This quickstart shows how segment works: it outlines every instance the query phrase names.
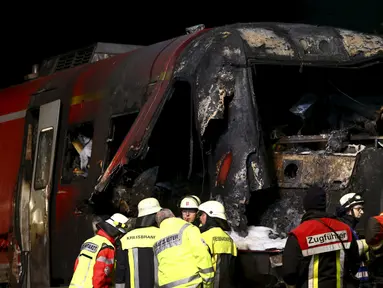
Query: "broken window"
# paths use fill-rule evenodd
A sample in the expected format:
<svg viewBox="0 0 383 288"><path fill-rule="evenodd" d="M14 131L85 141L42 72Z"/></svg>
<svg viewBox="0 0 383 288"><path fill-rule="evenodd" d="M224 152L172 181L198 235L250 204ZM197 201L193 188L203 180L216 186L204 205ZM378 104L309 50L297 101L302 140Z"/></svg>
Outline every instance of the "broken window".
<svg viewBox="0 0 383 288"><path fill-rule="evenodd" d="M89 163L91 156L92 149L93 127L93 122L86 122L84 123L78 124L69 128L66 137L63 168L62 173L62 177L61 184L68 184L77 179L82 179L87 178L88 174L89 167Z"/></svg>
<svg viewBox="0 0 383 288"><path fill-rule="evenodd" d="M314 150L325 150L333 152L343 152L350 148L347 144L377 145L378 136L383 135L382 117L383 97L379 84L381 80L377 77L383 73L382 65L377 65L364 68L330 68L266 65L255 65L254 87L262 116L264 129L276 151L283 151L287 149ZM294 174L294 167L289 165L288 174Z"/></svg>
<svg viewBox="0 0 383 288"><path fill-rule="evenodd" d="M175 82L172 93L155 123L151 124L147 127L148 138L145 142L148 147L141 147L143 153L138 157L132 157L124 168L122 175L108 187L112 190L112 201L115 207L128 215L137 216L137 203L147 197L157 197L163 205L177 211L177 202L182 195L189 194L200 195L204 176L201 153L193 119L194 113L192 108L191 87L187 82ZM97 206L105 206L105 201L96 199L93 201L102 204ZM101 210L103 207L95 207Z"/></svg>
<svg viewBox="0 0 383 288"><path fill-rule="evenodd" d="M124 139L128 133L134 122L139 113L138 111L130 113L124 113L126 114L112 116L110 125L109 136L107 140L107 150L106 156L103 167L106 168L110 163Z"/></svg>
<svg viewBox="0 0 383 288"><path fill-rule="evenodd" d="M331 191L329 203L338 203L340 194L350 189L360 191L366 183L360 171L361 167L370 165L358 164L364 154L366 150L373 151L380 147L383 133L382 124L383 91L380 84L383 67L379 64L363 67L341 68L269 65L254 65L253 82L255 96L261 116L261 125L267 145L273 153L269 154L270 164L274 169L275 188L254 193L247 208L249 223L273 228L279 233L286 233L298 225L303 213L302 198L307 188L313 185L320 185ZM260 197L264 200L259 202Z"/></svg>

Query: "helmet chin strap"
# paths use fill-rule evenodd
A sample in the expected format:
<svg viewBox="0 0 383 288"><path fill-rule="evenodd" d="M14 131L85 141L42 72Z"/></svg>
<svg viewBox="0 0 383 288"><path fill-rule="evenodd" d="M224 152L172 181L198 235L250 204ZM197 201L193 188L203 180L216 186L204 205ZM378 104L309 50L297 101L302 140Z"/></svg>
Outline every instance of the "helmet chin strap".
<svg viewBox="0 0 383 288"><path fill-rule="evenodd" d="M355 225L359 222L360 219L356 217L355 213L353 208L351 208L351 216L353 217Z"/></svg>

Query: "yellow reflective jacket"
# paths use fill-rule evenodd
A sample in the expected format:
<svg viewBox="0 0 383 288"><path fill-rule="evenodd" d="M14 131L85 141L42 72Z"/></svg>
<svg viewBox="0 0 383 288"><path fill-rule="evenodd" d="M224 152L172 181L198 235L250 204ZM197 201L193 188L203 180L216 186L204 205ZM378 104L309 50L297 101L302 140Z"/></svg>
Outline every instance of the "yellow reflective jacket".
<svg viewBox="0 0 383 288"><path fill-rule="evenodd" d="M211 257L208 251L208 247L204 242L198 228L191 224L181 219L173 217L163 220L160 226L160 230L153 248L156 257L158 262L158 277L159 287L167 288L178 287L198 287L200 283L205 287L213 287L214 271L212 264Z"/></svg>
<svg viewBox="0 0 383 288"><path fill-rule="evenodd" d="M155 242L156 235L158 234L159 228L151 226L149 227L138 228L129 232L120 239L121 244L116 253L116 267L115 276L116 288L129 288L154 287L156 280L155 278L157 274L157 266L154 260L153 250L153 246Z"/></svg>
<svg viewBox="0 0 383 288"><path fill-rule="evenodd" d="M107 287L111 285L114 260L114 246L110 240L100 235L96 235L86 241L85 241L81 247L79 255L76 261L75 270L69 287L76 288L93 288ZM99 231L101 235L103 231Z"/></svg>
<svg viewBox="0 0 383 288"><path fill-rule="evenodd" d="M222 286L229 287L234 286L235 257L237 256L237 248L234 242L230 236L219 227L214 227L202 233L202 237L208 246L212 257L212 262L215 272L214 287L218 287Z"/></svg>

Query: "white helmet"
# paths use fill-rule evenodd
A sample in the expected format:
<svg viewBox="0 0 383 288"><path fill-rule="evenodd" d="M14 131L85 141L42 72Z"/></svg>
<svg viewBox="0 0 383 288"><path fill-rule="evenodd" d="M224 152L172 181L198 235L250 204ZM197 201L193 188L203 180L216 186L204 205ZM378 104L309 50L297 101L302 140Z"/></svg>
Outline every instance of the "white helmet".
<svg viewBox="0 0 383 288"><path fill-rule="evenodd" d="M180 208L183 209L198 209L201 203L200 198L194 195L189 195L182 199L181 203L180 204Z"/></svg>
<svg viewBox="0 0 383 288"><path fill-rule="evenodd" d="M361 195L354 193L347 193L340 198L340 205L346 209L350 208L352 206L359 204L363 205L364 204L364 200Z"/></svg>
<svg viewBox="0 0 383 288"><path fill-rule="evenodd" d="M219 218L225 220L227 220L225 213L225 209L223 205L220 202L211 200L203 203L199 206L199 210L206 213L208 216L213 217Z"/></svg>
<svg viewBox="0 0 383 288"><path fill-rule="evenodd" d="M127 233L127 223L129 219L125 216L119 213L114 213L110 218L106 220L106 224L107 223L116 228L122 233L124 234Z"/></svg>
<svg viewBox="0 0 383 288"><path fill-rule="evenodd" d="M157 199L153 198L148 198L141 200L138 204L138 217L141 217L156 213L162 209Z"/></svg>

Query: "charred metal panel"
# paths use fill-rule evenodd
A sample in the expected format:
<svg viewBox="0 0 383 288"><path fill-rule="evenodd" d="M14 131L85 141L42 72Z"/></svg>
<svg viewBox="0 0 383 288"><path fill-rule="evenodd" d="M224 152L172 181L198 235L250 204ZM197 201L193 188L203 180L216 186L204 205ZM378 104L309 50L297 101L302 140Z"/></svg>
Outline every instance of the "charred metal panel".
<svg viewBox="0 0 383 288"><path fill-rule="evenodd" d="M370 35L342 29L337 29L343 40L343 44L348 53L350 57L365 58L371 57L379 55L383 57L383 38L379 36L375 35Z"/></svg>
<svg viewBox="0 0 383 288"><path fill-rule="evenodd" d="M238 36L238 32L224 29L217 29L206 33L194 41L182 55L178 62L175 73L175 77L184 77L191 78L195 81L196 89L195 102L200 133L203 136L210 121L216 119L223 119L225 111L225 99L232 97L234 93L235 86L234 67L242 66L246 66L246 58L241 40Z"/></svg>
<svg viewBox="0 0 383 288"><path fill-rule="evenodd" d="M342 40L333 28L321 27L309 25L289 25L279 24L278 27L283 29L283 32L287 32L287 34L291 40L300 52L300 57L306 60L312 59L316 61L320 61L322 60L327 61L331 60L342 61L348 60L347 54L346 54L342 44Z"/></svg>
<svg viewBox="0 0 383 288"><path fill-rule="evenodd" d="M281 61L279 60L301 61L308 65L323 64L336 65L340 63L350 64L355 61L366 60L375 56L383 56L383 38L376 35L370 35L342 29L338 29L330 27L301 24L269 23L252 23L250 24L237 24L227 27L232 27L238 29L242 37L249 47L250 52L249 56L253 58L257 61Z"/></svg>
<svg viewBox="0 0 383 288"><path fill-rule="evenodd" d="M340 155L327 155L322 152L296 153L280 153L276 152L274 155L275 167L277 175L279 188L307 188L318 183L322 183L333 189L338 189L347 187L353 172L356 160L356 156Z"/></svg>
<svg viewBox="0 0 383 288"><path fill-rule="evenodd" d="M291 44L287 40L282 37L277 35L272 29L262 28L253 28L255 29L247 28L242 28L238 29L242 35L241 36L255 52L258 55L266 57L271 55L274 56L283 56L294 57L295 52Z"/></svg>
<svg viewBox="0 0 383 288"><path fill-rule="evenodd" d="M222 133L213 145L212 157L213 163L217 163L222 155L229 150L233 153L233 158L228 177L224 187L215 187L211 186L213 193L213 198L219 199L222 197L231 226L238 231L244 232L247 222L245 215L245 204L247 204L250 198L250 192L268 188L272 185L268 167L266 148L263 142L262 134L256 121L258 119L257 110L250 95L252 95L248 80L249 79L248 70L242 67L235 75L236 82L233 98L230 103L226 107L228 115L227 119L221 121L227 121L226 131ZM211 183L215 183L215 171L211 167L208 173L212 176Z"/></svg>
<svg viewBox="0 0 383 288"><path fill-rule="evenodd" d="M268 167L267 155L258 114L256 99L252 89L251 78L251 70L246 69L246 59L242 40L237 30L221 28L206 33L194 41L182 55L176 68L175 76L194 79L195 83L195 91L194 100L198 123L197 127L204 142L211 146L209 163L213 163L209 168L211 198L222 201L225 206L230 225L236 230L244 233L247 222L245 215L245 206L250 198L250 192L268 188L272 183ZM225 185L213 186L217 182L216 176L221 171L216 171L217 165L230 150L232 154L232 160Z"/></svg>
<svg viewBox="0 0 383 288"><path fill-rule="evenodd" d="M302 204L302 200L307 190L305 188L315 184L323 185L328 190L327 199L327 212L334 213L336 208L339 204L340 197L346 193L351 192L362 193L365 200L365 213L356 229L363 235L363 231L365 222L369 217L376 215L383 210L383 194L382 190L383 182L381 164L383 160L383 154L381 149L371 148L367 148L354 155L331 154L327 155L314 152L307 155L301 154L275 153L275 164L280 188L267 191L259 195L263 200L261 204L253 202L249 204L254 210L259 211L254 215L258 220L257 224L273 228L279 233L287 233L299 224L301 218L304 212ZM298 167L295 179L287 179L284 170L288 165L295 165Z"/></svg>
<svg viewBox="0 0 383 288"><path fill-rule="evenodd" d="M350 155L342 155L326 154L322 152L311 151L313 152L302 153L284 152L286 153L275 152L274 157L275 169L278 180L278 188L272 189L256 196L264 200L259 203L249 203L254 210L259 211L255 217L259 221L257 224L275 229L277 232L285 235L299 224L304 213L302 201L308 187L315 185L323 185L329 190L328 195L328 212L334 213L341 194L349 187L357 165L360 154Z"/></svg>

